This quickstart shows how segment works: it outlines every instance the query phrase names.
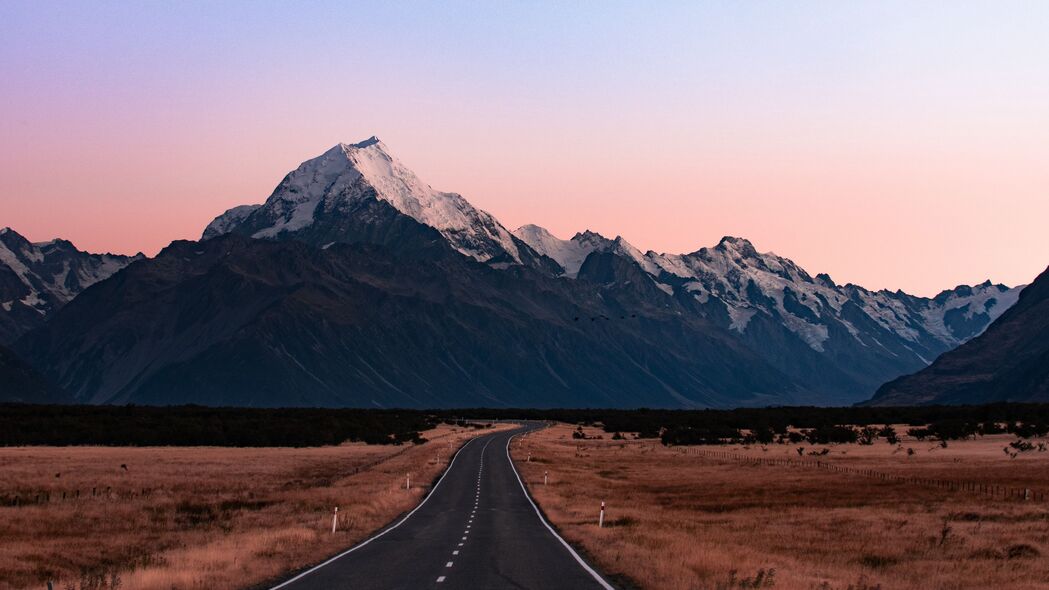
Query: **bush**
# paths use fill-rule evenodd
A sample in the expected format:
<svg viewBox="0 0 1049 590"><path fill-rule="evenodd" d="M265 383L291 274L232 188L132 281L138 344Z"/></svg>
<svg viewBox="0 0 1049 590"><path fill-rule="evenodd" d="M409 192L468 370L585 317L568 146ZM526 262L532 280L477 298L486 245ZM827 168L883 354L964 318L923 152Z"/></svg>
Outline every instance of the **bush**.
<svg viewBox="0 0 1049 590"><path fill-rule="evenodd" d="M908 430L908 435L920 441L923 441L927 438L932 436L932 432L927 428L912 428Z"/></svg>
<svg viewBox="0 0 1049 590"><path fill-rule="evenodd" d="M846 426L834 425L836 426L825 426L813 429L806 432L806 439L812 444L849 443L853 443L858 440L859 434L856 429Z"/></svg>
<svg viewBox="0 0 1049 590"><path fill-rule="evenodd" d="M945 419L933 422L929 426L929 431L937 438L942 441L965 439L975 436L978 431L978 424L976 423L961 419Z"/></svg>
<svg viewBox="0 0 1049 590"><path fill-rule="evenodd" d="M879 431L879 435L884 438L885 438L888 443L894 445L898 444L900 441L899 437L894 428L890 425L886 425Z"/></svg>
<svg viewBox="0 0 1049 590"><path fill-rule="evenodd" d="M663 445L705 445L736 444L741 442L743 438L739 430L730 428L685 428L667 429L662 436Z"/></svg>
<svg viewBox="0 0 1049 590"><path fill-rule="evenodd" d="M880 430L872 426L866 426L859 431L858 438L858 442L863 445L872 445L876 440L880 434Z"/></svg>

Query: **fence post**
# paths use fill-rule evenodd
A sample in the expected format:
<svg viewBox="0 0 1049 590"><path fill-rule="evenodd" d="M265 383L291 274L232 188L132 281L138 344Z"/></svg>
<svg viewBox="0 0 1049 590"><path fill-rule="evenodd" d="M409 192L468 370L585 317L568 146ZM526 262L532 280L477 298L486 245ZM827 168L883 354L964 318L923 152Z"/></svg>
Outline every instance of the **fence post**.
<svg viewBox="0 0 1049 590"><path fill-rule="evenodd" d="M336 532L337 524L338 508L337 505L334 509L333 519L332 524L332 533L334 534Z"/></svg>
<svg viewBox="0 0 1049 590"><path fill-rule="evenodd" d="M599 528L603 528L603 524L605 509L605 503L606 502L602 501L601 504L599 516Z"/></svg>

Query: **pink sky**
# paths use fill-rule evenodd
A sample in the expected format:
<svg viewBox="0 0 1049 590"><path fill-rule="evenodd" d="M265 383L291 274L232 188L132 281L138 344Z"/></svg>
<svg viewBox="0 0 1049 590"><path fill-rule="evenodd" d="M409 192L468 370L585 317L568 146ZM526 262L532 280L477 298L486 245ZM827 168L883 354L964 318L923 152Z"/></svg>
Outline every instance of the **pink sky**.
<svg viewBox="0 0 1049 590"><path fill-rule="evenodd" d="M352 142L377 134L401 160L437 189L459 192L511 228L534 222L565 238L585 228L626 239L643 250L680 253L712 245L723 235L738 235L838 281L929 295L963 282L1028 282L1049 264L1049 76L1045 76L1045 38L1023 14L988 22L980 10L957 22L850 9L837 15L785 22L778 15L704 15L705 36L669 15L650 21L623 14L633 35L610 41L604 33L627 26L606 16L562 14L551 31L540 14L488 15L495 20L431 19L371 15L375 38L346 40L341 29L282 15L238 24L234 31L184 15L121 15L136 27L110 15L2 14L0 28L0 76L0 222L37 241L63 236L85 250L154 254L173 239L196 239L210 219L232 205L261 202L288 171L339 141ZM414 26L418 35L391 40L386 34ZM987 25L994 37L969 39ZM729 34L714 25L731 16Z"/></svg>

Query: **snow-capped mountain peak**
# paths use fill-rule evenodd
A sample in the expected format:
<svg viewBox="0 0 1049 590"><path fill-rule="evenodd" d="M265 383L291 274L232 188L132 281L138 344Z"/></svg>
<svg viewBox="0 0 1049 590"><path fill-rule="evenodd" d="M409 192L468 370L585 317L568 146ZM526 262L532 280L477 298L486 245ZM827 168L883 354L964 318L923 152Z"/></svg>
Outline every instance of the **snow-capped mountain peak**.
<svg viewBox="0 0 1049 590"><path fill-rule="evenodd" d="M258 204L235 206L217 217L206 227L202 235L202 239L210 239L230 232L237 225L244 221L249 215L262 206Z"/></svg>
<svg viewBox="0 0 1049 590"><path fill-rule="evenodd" d="M610 240L591 231L578 233L570 240L560 240L537 226L525 226L514 233L524 242L558 262L570 277L576 276L583 261L591 252L611 252L632 260L653 277L664 291L690 300L714 316L723 315L726 327L744 335L755 319L781 325L818 353L833 345L832 338L848 337L864 348L889 346L889 338L898 338L902 345L884 353L895 357L905 353L926 362L940 352L974 336L1015 302L1020 289L985 283L974 287L962 286L931 299L884 291L873 292L854 285L838 286L827 274L812 276L794 262L770 252L762 253L746 238L725 236L714 247L705 247L689 254L662 254L651 251L643 253L620 237ZM871 331L884 333L872 336Z"/></svg>
<svg viewBox="0 0 1049 590"><path fill-rule="evenodd" d="M2 228L0 232L0 343L9 342L26 331L42 323L45 318L64 305L87 287L112 275L128 264L143 257L141 253L134 256L125 256L109 254L92 254L78 250L71 242L61 239L33 243L10 228Z"/></svg>
<svg viewBox="0 0 1049 590"><path fill-rule="evenodd" d="M511 234L491 215L474 207L459 194L434 190L391 154L383 142L374 136L359 143L339 143L315 158L308 160L286 176L263 205L253 209L243 207L231 209L212 222L205 231L206 238L242 228L250 229L250 235L259 238L273 238L302 231L314 224L318 216L352 210L354 204L371 199L386 202L399 212L439 231L457 250L480 261L498 260L520 262L521 254Z"/></svg>
<svg viewBox="0 0 1049 590"><path fill-rule="evenodd" d="M516 237L539 253L552 259L562 267L565 276L571 278L576 277L585 259L593 252L606 252L616 249L617 240L611 240L595 232L588 230L577 233L570 239L566 240L558 238L544 228L530 224L521 227L513 232Z"/></svg>

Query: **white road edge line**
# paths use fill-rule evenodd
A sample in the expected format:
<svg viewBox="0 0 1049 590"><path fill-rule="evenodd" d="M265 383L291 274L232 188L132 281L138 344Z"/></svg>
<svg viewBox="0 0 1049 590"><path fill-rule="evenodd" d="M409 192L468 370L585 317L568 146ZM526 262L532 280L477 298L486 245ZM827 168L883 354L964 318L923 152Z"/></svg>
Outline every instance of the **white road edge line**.
<svg viewBox="0 0 1049 590"><path fill-rule="evenodd" d="M430 499L445 477L451 470L460 453L477 438L472 438L463 445L456 453L447 467L431 490L421 502L398 522L347 550L305 571L286 581L274 586L269 590L277 590L289 585L355 551L367 545L398 527L406 521Z"/></svg>
<svg viewBox="0 0 1049 590"><path fill-rule="evenodd" d="M542 523L561 543L570 553L584 570L585 570L606 590L614 590L614 588L607 582L591 567L581 558L578 554L553 528L547 521L542 514L528 492L516 468L510 455L510 445L513 439L524 433L518 433L508 438L506 446L506 456L526 498L533 508L537 516Z"/></svg>

